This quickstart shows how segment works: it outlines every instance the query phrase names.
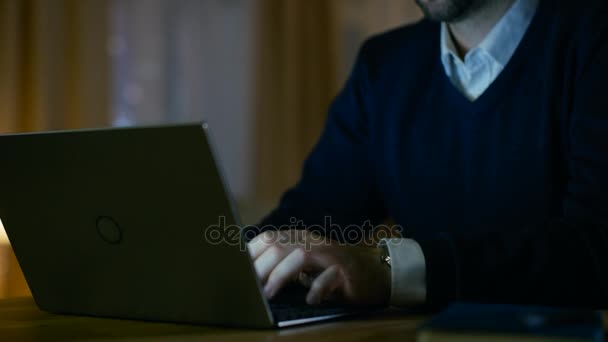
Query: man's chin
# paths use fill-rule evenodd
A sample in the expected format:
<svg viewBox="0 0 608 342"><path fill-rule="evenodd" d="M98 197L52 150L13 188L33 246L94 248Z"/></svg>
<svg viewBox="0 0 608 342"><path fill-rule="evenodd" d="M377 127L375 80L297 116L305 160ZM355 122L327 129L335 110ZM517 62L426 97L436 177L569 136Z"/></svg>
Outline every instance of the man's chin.
<svg viewBox="0 0 608 342"><path fill-rule="evenodd" d="M434 21L449 22L459 21L469 13L476 3L476 0L415 0L418 6L420 7L426 18Z"/></svg>

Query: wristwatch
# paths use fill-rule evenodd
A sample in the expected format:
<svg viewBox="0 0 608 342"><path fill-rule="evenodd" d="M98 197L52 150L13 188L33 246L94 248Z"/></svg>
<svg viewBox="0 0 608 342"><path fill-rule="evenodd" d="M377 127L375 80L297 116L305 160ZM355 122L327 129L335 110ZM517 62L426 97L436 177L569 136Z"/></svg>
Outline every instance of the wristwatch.
<svg viewBox="0 0 608 342"><path fill-rule="evenodd" d="M380 262L385 265L389 268L391 268L391 259L387 245L384 243L379 246L380 249L381 247Z"/></svg>

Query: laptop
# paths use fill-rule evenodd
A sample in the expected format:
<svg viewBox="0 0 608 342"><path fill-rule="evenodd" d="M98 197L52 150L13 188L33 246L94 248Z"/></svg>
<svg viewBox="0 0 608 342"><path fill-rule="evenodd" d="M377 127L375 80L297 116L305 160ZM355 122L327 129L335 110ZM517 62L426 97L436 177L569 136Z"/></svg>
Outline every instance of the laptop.
<svg viewBox="0 0 608 342"><path fill-rule="evenodd" d="M251 328L275 328L333 319L358 312L348 307L313 307L305 305L304 292L281 293L276 303L269 303L264 297L245 243L233 233L240 223L208 138L207 123L156 127L122 128L0 135L2 165L0 181L0 217L36 303L42 310L54 313L128 319Z"/></svg>

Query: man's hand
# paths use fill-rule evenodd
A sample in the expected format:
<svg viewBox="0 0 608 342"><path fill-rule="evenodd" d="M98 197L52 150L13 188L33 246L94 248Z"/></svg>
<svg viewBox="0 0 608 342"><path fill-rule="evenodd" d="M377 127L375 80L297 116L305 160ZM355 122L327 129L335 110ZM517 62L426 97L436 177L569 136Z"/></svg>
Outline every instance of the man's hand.
<svg viewBox="0 0 608 342"><path fill-rule="evenodd" d="M289 230L285 231L268 231L254 238L249 244L249 251L254 261L255 269L264 286L264 293L269 298L275 296L282 287L295 280L302 280L302 274L314 277L311 283L306 285L311 286L306 299L309 304L319 304L330 296L336 295L348 304L366 306L387 305L390 299L391 285L391 270L380 262L380 249L347 245L341 245L337 242L305 230Z"/></svg>

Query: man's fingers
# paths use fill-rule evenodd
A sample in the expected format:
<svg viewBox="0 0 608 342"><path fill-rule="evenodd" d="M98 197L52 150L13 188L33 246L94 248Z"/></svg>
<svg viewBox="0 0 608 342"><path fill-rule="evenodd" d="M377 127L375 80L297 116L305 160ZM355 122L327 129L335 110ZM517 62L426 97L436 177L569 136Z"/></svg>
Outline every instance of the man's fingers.
<svg viewBox="0 0 608 342"><path fill-rule="evenodd" d="M268 244L264 242L260 240L254 243L252 241L248 246L248 250L252 260L254 260L254 261L264 253L272 244Z"/></svg>
<svg viewBox="0 0 608 342"><path fill-rule="evenodd" d="M311 287L313 280L314 282L314 276L310 274L312 273L306 272L301 272L298 274L297 281L303 286L308 289Z"/></svg>
<svg viewBox="0 0 608 342"><path fill-rule="evenodd" d="M253 240L249 242L248 246L248 250L252 259L255 260L265 252L269 247L273 245L276 240L278 240L278 236L279 232L267 232L256 236Z"/></svg>
<svg viewBox="0 0 608 342"><path fill-rule="evenodd" d="M255 259L254 264L255 269L258 276L260 280L264 283L275 267L282 261L285 256L287 252L280 248L275 246L273 246L266 249L262 255Z"/></svg>
<svg viewBox="0 0 608 342"><path fill-rule="evenodd" d="M341 274L338 265L332 265L320 274L313 282L307 296L306 300L309 305L317 305L319 304L332 293L335 289L339 287L341 282Z"/></svg>
<svg viewBox="0 0 608 342"><path fill-rule="evenodd" d="M264 291L267 298L271 298L284 286L298 275L307 265L306 253L301 249L299 248L294 250L276 266L269 276Z"/></svg>

